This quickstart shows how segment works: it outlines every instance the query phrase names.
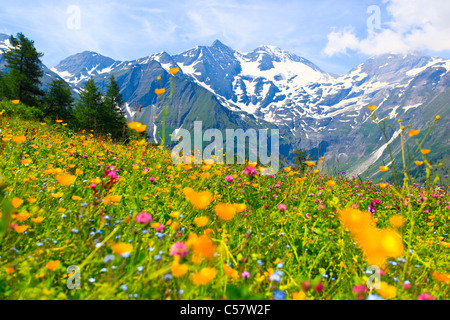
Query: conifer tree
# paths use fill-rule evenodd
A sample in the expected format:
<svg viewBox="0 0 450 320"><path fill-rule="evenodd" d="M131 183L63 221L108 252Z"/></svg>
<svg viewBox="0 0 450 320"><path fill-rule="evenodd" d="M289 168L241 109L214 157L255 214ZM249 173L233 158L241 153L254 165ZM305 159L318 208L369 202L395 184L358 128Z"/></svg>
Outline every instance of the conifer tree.
<svg viewBox="0 0 450 320"><path fill-rule="evenodd" d="M91 77L83 88L80 93L80 99L76 104L74 116L77 126L82 129L89 130L97 130L98 121L99 121L98 117L100 112L102 108L102 96L99 90L95 84L94 79Z"/></svg>
<svg viewBox="0 0 450 320"><path fill-rule="evenodd" d="M51 83L48 90L45 95L45 100L46 104L44 116L49 116L54 117L58 116L59 119L64 119L69 118L72 112L72 107L74 100L70 88L64 80L54 79Z"/></svg>
<svg viewBox="0 0 450 320"><path fill-rule="evenodd" d="M18 99L24 103L35 107L44 94L40 87L41 83L40 79L43 75L41 58L43 54L38 52L34 46L34 41L27 39L22 33L18 33L16 39L13 35L10 38L11 47L2 53L6 61L6 68L9 69L8 80L10 86L7 93L9 99Z"/></svg>

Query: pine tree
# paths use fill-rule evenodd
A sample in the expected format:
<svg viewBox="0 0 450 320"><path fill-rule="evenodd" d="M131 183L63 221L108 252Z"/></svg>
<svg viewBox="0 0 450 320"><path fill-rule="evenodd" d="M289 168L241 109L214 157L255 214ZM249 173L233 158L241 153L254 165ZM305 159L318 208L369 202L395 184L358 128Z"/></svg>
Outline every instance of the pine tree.
<svg viewBox="0 0 450 320"><path fill-rule="evenodd" d="M40 88L41 83L40 79L43 75L41 58L43 54L38 52L34 46L34 41L27 39L22 33L18 33L16 38L13 36L10 37L11 48L8 49L2 54L6 60L6 66L9 70L9 80L12 84L12 90L10 87L8 94L10 99L18 99L24 103L32 106L36 106L38 102L43 95L43 92Z"/></svg>
<svg viewBox="0 0 450 320"><path fill-rule="evenodd" d="M122 137L123 133L123 129L126 125L126 121L124 112L122 108L125 102L120 92L120 88L118 83L113 75L111 75L110 80L105 97L103 105L103 111L101 115L102 132L106 133L110 133L113 138L117 139Z"/></svg>
<svg viewBox="0 0 450 320"><path fill-rule="evenodd" d="M65 81L56 79L51 82L51 83L49 88L45 95L45 100L46 104L44 117L49 116L56 117L57 115L59 119L65 119L69 118L72 112L72 107L74 100L70 88Z"/></svg>
<svg viewBox="0 0 450 320"><path fill-rule="evenodd" d="M82 129L89 130L93 130L97 131L97 123L100 119L98 117L102 108L102 96L99 90L95 84L94 79L91 77L83 88L80 93L80 99L77 103L75 109L74 116L77 126Z"/></svg>

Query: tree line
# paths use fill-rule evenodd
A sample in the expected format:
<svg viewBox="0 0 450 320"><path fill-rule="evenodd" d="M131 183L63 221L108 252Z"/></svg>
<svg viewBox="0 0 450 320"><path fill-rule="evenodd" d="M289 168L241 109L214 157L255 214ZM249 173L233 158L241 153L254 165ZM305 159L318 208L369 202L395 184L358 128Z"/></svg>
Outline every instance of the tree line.
<svg viewBox="0 0 450 320"><path fill-rule="evenodd" d="M120 92L119 85L114 76L110 77L108 85L104 96L100 91L91 77L79 93L79 99L75 100L71 88L63 79L53 79L46 91L42 90L43 65L41 61L43 54L37 51L32 40L25 37L22 33L18 33L16 37L10 36L10 42L11 46L2 53L6 63L5 67L6 72L0 72L0 103L12 100L19 100L22 107L35 110L33 114L36 120L53 119L51 120L61 119L68 123L68 127L74 130L80 129L88 131L92 130L97 134L109 135L115 140L126 139L129 135L123 108L125 102Z"/></svg>

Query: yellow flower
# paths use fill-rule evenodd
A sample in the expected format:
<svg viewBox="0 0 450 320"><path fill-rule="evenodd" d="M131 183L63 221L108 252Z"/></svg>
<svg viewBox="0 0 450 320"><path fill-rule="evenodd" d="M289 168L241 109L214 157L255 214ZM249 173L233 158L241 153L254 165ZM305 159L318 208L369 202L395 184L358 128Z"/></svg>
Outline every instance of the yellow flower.
<svg viewBox="0 0 450 320"><path fill-rule="evenodd" d="M234 216L236 212L233 205L231 204L220 203L215 206L214 210L217 216L222 220L226 221L230 221Z"/></svg>
<svg viewBox="0 0 450 320"><path fill-rule="evenodd" d="M165 89L163 88L157 88L156 90L155 88L155 92L157 95L161 95L165 93Z"/></svg>
<svg viewBox="0 0 450 320"><path fill-rule="evenodd" d="M410 130L408 133L410 137L413 137L419 134L420 132L420 130Z"/></svg>
<svg viewBox="0 0 450 320"><path fill-rule="evenodd" d="M381 183L379 184L380 188L386 188L388 185L385 183Z"/></svg>
<svg viewBox="0 0 450 320"><path fill-rule="evenodd" d="M394 230L386 229L388 230L382 230L380 234L381 240L381 244L383 251L384 255L387 257L398 257L402 255L404 250L402 239L400 234Z"/></svg>
<svg viewBox="0 0 450 320"><path fill-rule="evenodd" d="M436 117L436 120L440 120L441 118L438 114Z"/></svg>
<svg viewBox="0 0 450 320"><path fill-rule="evenodd" d="M170 68L169 71L170 74L174 75L179 72L179 68L177 67L173 67L175 68Z"/></svg>
<svg viewBox="0 0 450 320"><path fill-rule="evenodd" d="M212 281L212 279L216 276L217 272L216 269L212 268L203 268L201 271L193 275L193 280L194 284L199 285L203 285L207 284Z"/></svg>
<svg viewBox="0 0 450 320"><path fill-rule="evenodd" d="M24 201L19 198L15 197L11 200L11 205L12 203L13 207L17 209L18 207L22 205L23 202Z"/></svg>
<svg viewBox="0 0 450 320"><path fill-rule="evenodd" d="M422 161L415 161L415 163L418 167L419 166L423 165L424 162Z"/></svg>
<svg viewBox="0 0 450 320"><path fill-rule="evenodd" d="M25 142L26 141L26 137L23 135L21 136L17 136L13 137L13 141L18 144L21 143Z"/></svg>
<svg viewBox="0 0 450 320"><path fill-rule="evenodd" d="M421 153L425 155L430 153L431 150L429 149L421 149Z"/></svg>
<svg viewBox="0 0 450 320"><path fill-rule="evenodd" d="M74 196L76 195L72 196L72 200L77 201L81 200L82 198L78 196Z"/></svg>
<svg viewBox="0 0 450 320"><path fill-rule="evenodd" d="M290 172L292 168L290 167L286 167L285 166L284 171L288 173L289 172Z"/></svg>
<svg viewBox="0 0 450 320"><path fill-rule="evenodd" d="M142 124L138 122L130 122L132 123L128 123L128 127L131 129L135 130L140 133L140 132L144 132L147 128L147 126Z"/></svg>
<svg viewBox="0 0 450 320"><path fill-rule="evenodd" d="M198 217L194 218L194 223L198 226L196 227L201 227L205 226L208 222L208 217L204 216L200 217Z"/></svg>
<svg viewBox="0 0 450 320"><path fill-rule="evenodd" d="M377 108L377 106L368 106L368 110L372 111L372 112L376 110Z"/></svg>
<svg viewBox="0 0 450 320"><path fill-rule="evenodd" d="M62 185L67 186L69 186L73 184L76 178L77 177L69 174L61 174L56 177L57 181Z"/></svg>
<svg viewBox="0 0 450 320"><path fill-rule="evenodd" d="M46 264L46 266L48 269L53 271L53 270L57 269L60 264L60 261L58 260L53 260L55 261L51 261Z"/></svg>
<svg viewBox="0 0 450 320"><path fill-rule="evenodd" d="M112 251L113 249L114 253L121 255L129 253L133 250L133 246L131 244L127 243L117 243L112 246Z"/></svg>
<svg viewBox="0 0 450 320"><path fill-rule="evenodd" d="M380 165L379 170L383 172L387 172L389 169L389 167L385 166L381 166Z"/></svg>

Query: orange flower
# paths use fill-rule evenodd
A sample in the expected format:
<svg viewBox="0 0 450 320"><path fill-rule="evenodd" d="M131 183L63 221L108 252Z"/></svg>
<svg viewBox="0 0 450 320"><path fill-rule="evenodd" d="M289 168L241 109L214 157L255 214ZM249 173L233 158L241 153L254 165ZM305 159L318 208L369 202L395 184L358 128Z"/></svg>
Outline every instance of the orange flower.
<svg viewBox="0 0 450 320"><path fill-rule="evenodd" d="M48 269L53 271L53 270L57 269L60 264L60 261L58 260L54 260L56 261L51 261L46 264L46 266Z"/></svg>
<svg viewBox="0 0 450 320"><path fill-rule="evenodd" d="M188 270L188 265L186 264L179 264L178 261L176 261L170 266L172 274L175 277L180 277L184 275Z"/></svg>
<svg viewBox="0 0 450 320"><path fill-rule="evenodd" d="M396 287L390 285L383 281L380 284L380 288L375 290L384 298L387 299L394 298L396 295Z"/></svg>
<svg viewBox="0 0 450 320"><path fill-rule="evenodd" d="M390 224L395 227L400 228L404 225L404 219L401 215L395 214L390 219Z"/></svg>
<svg viewBox="0 0 450 320"><path fill-rule="evenodd" d="M398 257L402 255L404 250L402 239L399 233L394 230L390 229L385 229L387 230L382 230L380 234L383 253L386 257Z"/></svg>
<svg viewBox="0 0 450 320"><path fill-rule="evenodd" d="M175 68L170 68L169 71L170 74L174 75L179 72L179 68L177 67L173 67Z"/></svg>
<svg viewBox="0 0 450 320"><path fill-rule="evenodd" d="M445 284L450 284L450 275L448 274L444 274L434 271L432 274L433 278L440 282L447 283Z"/></svg>
<svg viewBox="0 0 450 320"><path fill-rule="evenodd" d="M332 180L330 180L326 182L327 185L331 187L334 187L336 184L336 182Z"/></svg>
<svg viewBox="0 0 450 320"><path fill-rule="evenodd" d="M72 196L72 200L77 201L81 200L82 198L78 196L74 196L76 195Z"/></svg>
<svg viewBox="0 0 450 320"><path fill-rule="evenodd" d="M114 253L121 255L129 253L133 250L133 246L131 244L127 243L117 243L112 246L112 251L113 249Z"/></svg>
<svg viewBox="0 0 450 320"><path fill-rule="evenodd" d="M24 201L19 198L15 197L11 200L11 205L12 203L13 207L17 209L18 207L22 205L23 202Z"/></svg>
<svg viewBox="0 0 450 320"><path fill-rule="evenodd" d="M246 208L247 207L246 204L233 204L233 207L236 212L239 213L243 212Z"/></svg>
<svg viewBox="0 0 450 320"><path fill-rule="evenodd" d="M25 221L29 218L30 214L29 213L25 211L26 212L22 212L16 215L16 219L20 221Z"/></svg>
<svg viewBox="0 0 450 320"><path fill-rule="evenodd" d="M410 130L408 133L410 137L413 137L419 134L420 132L420 130Z"/></svg>
<svg viewBox="0 0 450 320"><path fill-rule="evenodd" d="M419 166L423 165L424 162L422 161L415 161L415 163L418 167Z"/></svg>
<svg viewBox="0 0 450 320"><path fill-rule="evenodd" d="M229 277L230 277L234 279L238 279L239 277L239 275L238 271L237 271L229 266L230 265L224 264L223 263L223 267L225 274Z"/></svg>
<svg viewBox="0 0 450 320"><path fill-rule="evenodd" d="M371 226L372 220L372 216L367 212L362 212L356 209L346 208L339 213L339 217L342 222L352 233L356 233L367 229Z"/></svg>
<svg viewBox="0 0 450 320"><path fill-rule="evenodd" d="M17 233L24 233L28 228L28 226L15 226L14 229Z"/></svg>
<svg viewBox="0 0 450 320"><path fill-rule="evenodd" d="M379 170L383 172L387 172L389 169L389 167L385 166L381 166L380 165Z"/></svg>
<svg viewBox="0 0 450 320"><path fill-rule="evenodd" d="M21 143L25 142L26 141L26 137L23 135L21 136L17 136L13 137L13 141L18 144Z"/></svg>
<svg viewBox="0 0 450 320"><path fill-rule="evenodd" d="M377 108L377 106L368 106L368 110L372 111L372 112L376 110Z"/></svg>
<svg viewBox="0 0 450 320"><path fill-rule="evenodd" d="M425 155L430 153L431 150L429 149L421 149L421 153Z"/></svg>
<svg viewBox="0 0 450 320"><path fill-rule="evenodd" d="M306 164L309 166L313 166L317 164L313 161L306 161Z"/></svg>
<svg viewBox="0 0 450 320"><path fill-rule="evenodd" d="M302 291L298 292L294 292L292 295L292 300L306 300L306 294Z"/></svg>
<svg viewBox="0 0 450 320"><path fill-rule="evenodd" d="M233 205L231 204L220 203L216 205L214 210L215 210L216 215L222 220L226 221L230 221L234 216L236 212Z"/></svg>
<svg viewBox="0 0 450 320"><path fill-rule="evenodd" d="M67 186L69 186L73 184L76 178L77 177L69 174L61 174L56 177L57 181L62 185Z"/></svg>
<svg viewBox="0 0 450 320"><path fill-rule="evenodd" d="M138 122L130 122L132 123L128 123L128 127L131 129L135 130L140 133L140 132L144 132L147 128L147 126L142 124Z"/></svg>
<svg viewBox="0 0 450 320"><path fill-rule="evenodd" d="M212 281L212 279L216 276L217 272L216 269L212 268L203 268L201 271L193 275L193 280L194 284L199 285L203 285L207 284Z"/></svg>
<svg viewBox="0 0 450 320"><path fill-rule="evenodd" d="M202 235L198 237L196 236L195 236L191 238L192 248L195 253L202 257L207 257L205 258L211 259L213 256L215 252L215 248L211 239L206 235ZM188 240L188 245L189 243L189 238Z"/></svg>
<svg viewBox="0 0 450 320"><path fill-rule="evenodd" d="M6 269L6 271L8 274L12 274L14 272L14 268L10 267Z"/></svg>
<svg viewBox="0 0 450 320"><path fill-rule="evenodd" d="M198 217L194 218L194 223L198 226L196 227L201 227L205 226L208 222L208 217L204 216L200 217Z"/></svg>
<svg viewBox="0 0 450 320"><path fill-rule="evenodd" d="M12 100L12 103L15 104L19 104L20 102L20 100Z"/></svg>
<svg viewBox="0 0 450 320"><path fill-rule="evenodd" d="M157 88L156 90L155 88L155 92L157 95L161 95L165 93L165 89L163 88Z"/></svg>
<svg viewBox="0 0 450 320"><path fill-rule="evenodd" d="M212 194L208 191L203 191L198 193L196 192L191 188L183 188L183 193L188 200L195 208L200 209L204 209L209 206L213 199Z"/></svg>
<svg viewBox="0 0 450 320"><path fill-rule="evenodd" d="M35 223L39 224L40 223L44 220L44 217L39 217L35 218L30 219Z"/></svg>

